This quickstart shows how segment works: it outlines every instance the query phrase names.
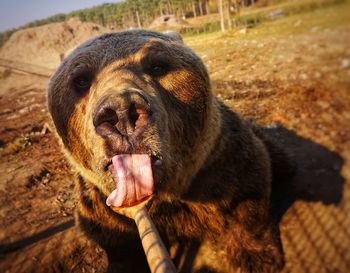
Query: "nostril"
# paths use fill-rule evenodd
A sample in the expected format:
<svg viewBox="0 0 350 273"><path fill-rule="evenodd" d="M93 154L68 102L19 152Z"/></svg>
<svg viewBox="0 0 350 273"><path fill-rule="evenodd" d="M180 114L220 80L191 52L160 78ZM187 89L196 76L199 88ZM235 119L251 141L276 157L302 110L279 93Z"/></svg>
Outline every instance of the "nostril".
<svg viewBox="0 0 350 273"><path fill-rule="evenodd" d="M100 111L95 117L94 121L94 125L97 133L101 135L108 135L116 131L115 125L118 123L118 118L117 113L113 110L109 108L105 108Z"/></svg>
<svg viewBox="0 0 350 273"><path fill-rule="evenodd" d="M132 103L129 108L128 115L129 120L132 127L133 127L135 131L136 129L148 124L149 122L149 120L152 114L147 105L135 103Z"/></svg>
<svg viewBox="0 0 350 273"><path fill-rule="evenodd" d="M134 103L132 103L129 108L128 115L129 120L132 127L135 128L136 128L136 124L138 119L140 115L137 111L136 107Z"/></svg>
<svg viewBox="0 0 350 273"><path fill-rule="evenodd" d="M107 123L112 125L116 125L118 122L118 118L117 114L114 110L110 109L105 109L101 115L99 119L99 123L101 124L103 123Z"/></svg>

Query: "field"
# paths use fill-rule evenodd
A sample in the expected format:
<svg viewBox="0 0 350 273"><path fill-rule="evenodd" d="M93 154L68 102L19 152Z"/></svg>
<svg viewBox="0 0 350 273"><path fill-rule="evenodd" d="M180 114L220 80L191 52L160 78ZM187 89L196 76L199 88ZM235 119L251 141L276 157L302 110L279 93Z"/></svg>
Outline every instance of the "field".
<svg viewBox="0 0 350 273"><path fill-rule="evenodd" d="M297 175L287 187L279 190L275 197L273 210L279 222L286 259L285 272L350 273L350 52L350 1L327 1L331 4L305 9L260 22L253 27L243 27L223 34L219 32L202 33L198 35L185 34L184 40L204 61L211 75L213 91L233 109L247 119L252 119L266 127L269 132L278 136L283 144L295 158L298 164ZM45 90L52 70L32 66L18 63L10 64L0 59L0 208L0 272L103 272L107 266L107 259L100 247L88 241L74 225L74 210L76 197L73 193L73 174L60 151L46 108ZM286 4L290 11L302 4L296 0L276 6L265 8L251 8L242 11L244 15L250 16L279 9ZM218 20L215 14L191 23L199 24L209 20Z"/></svg>

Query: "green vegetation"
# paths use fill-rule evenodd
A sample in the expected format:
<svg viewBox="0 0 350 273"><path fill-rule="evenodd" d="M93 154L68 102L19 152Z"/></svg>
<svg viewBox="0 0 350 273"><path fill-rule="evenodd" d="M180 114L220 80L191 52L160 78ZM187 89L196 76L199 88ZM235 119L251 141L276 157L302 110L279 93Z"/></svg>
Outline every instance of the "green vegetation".
<svg viewBox="0 0 350 273"><path fill-rule="evenodd" d="M275 36L273 37L281 36L299 34L310 32L316 32L324 30L328 28L333 28L337 26L350 26L350 1L348 0L343 1L339 0L327 1L329 2L333 2L333 5L329 4L320 5L310 9L311 5L298 9L288 6L286 9L286 15L278 20L267 21L253 29L248 36L258 37Z"/></svg>
<svg viewBox="0 0 350 273"><path fill-rule="evenodd" d="M178 16L192 16L203 15L209 13L209 10L215 8L213 4L214 2L216 7L216 0L132 0L128 0L116 3L108 3L90 8L79 10L66 14L59 14L40 20L34 21L23 26L19 29L44 25L50 23L63 21L73 17L77 17L81 20L97 23L114 29L124 29L132 27L147 27L157 16L168 14L175 14ZM0 34L0 46L7 40L16 29L14 29L1 33Z"/></svg>
<svg viewBox="0 0 350 273"><path fill-rule="evenodd" d="M97 23L115 29L125 29L133 27L147 27L156 18L161 15L170 14L175 14L180 17L198 17L197 24L195 20L191 21L190 26L184 27L176 30L186 36L190 36L195 34L216 32L220 30L220 20L218 16L212 16L208 17L208 14L218 12L218 0L128 0L118 3L108 3L93 7L76 11L66 14L58 14L42 20L37 20L27 24L19 29L33 27L55 22L60 22L73 17L77 17L84 21ZM260 8L254 5L248 6L252 1L250 0L240 1L247 6L238 14L232 16L234 25L236 29L256 27L264 22L274 21L280 24L281 20L275 20L298 14L305 14L312 11L334 6L341 4L349 3L349 0L316 0L294 1L288 1L278 0L279 4L265 6ZM17 29L13 29L0 33L0 47L13 34ZM280 16L271 14L278 9L281 14ZM226 10L228 7L227 2L234 3L239 1L226 0ZM200 20L202 15L207 15L206 20ZM264 3L265 4L270 1L257 1L258 4ZM269 0L274 3L277 1Z"/></svg>
<svg viewBox="0 0 350 273"><path fill-rule="evenodd" d="M13 29L3 32L0 33L0 47L4 44L17 29Z"/></svg>
<svg viewBox="0 0 350 273"><path fill-rule="evenodd" d="M333 9L340 5L342 8L339 9L339 16L337 21L350 23L350 18L349 14L350 2L349 0L307 0L303 1L293 1L283 2L279 4L260 8L253 6L244 8L238 17L237 15L234 19L236 29L248 28L248 29L257 27L263 23L272 22L281 28L293 32L296 26L284 25L283 19L291 16L302 17L307 16L311 12L320 12ZM181 31L186 36L190 36L194 34L216 32L220 30L220 21L218 17L199 26L185 29ZM321 20L320 24L328 24L329 22L321 16L319 19ZM272 14L276 11L280 12L280 16ZM300 24L301 29L305 28L304 24Z"/></svg>
<svg viewBox="0 0 350 273"><path fill-rule="evenodd" d="M93 22L114 29L125 29L137 27L139 28L149 26L154 19L162 15L175 14L177 17L186 18L196 17L218 12L218 0L126 0L118 3L107 3L89 8L75 11L67 14L58 14L41 20L37 20L27 24L19 28L20 29L44 25L49 23L60 22L76 16L83 21ZM217 29L217 22L211 23L205 23L205 28L188 28L190 33L199 33L207 29L213 31ZM226 10L229 10L229 2L232 6L239 1L241 6L247 6L254 2L253 0L224 0ZM0 33L0 46L10 37L12 33L19 29L14 29Z"/></svg>

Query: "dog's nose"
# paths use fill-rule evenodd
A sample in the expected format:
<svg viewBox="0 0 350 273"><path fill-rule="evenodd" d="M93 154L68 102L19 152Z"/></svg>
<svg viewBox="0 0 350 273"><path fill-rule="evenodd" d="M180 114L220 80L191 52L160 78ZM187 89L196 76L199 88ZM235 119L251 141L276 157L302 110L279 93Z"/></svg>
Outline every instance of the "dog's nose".
<svg viewBox="0 0 350 273"><path fill-rule="evenodd" d="M124 136L131 136L140 128L146 126L150 121L152 113L149 102L145 96L141 92L133 91L128 91L126 90L121 93L110 95L103 98L99 102L93 115L93 123L98 134L104 137L107 137L116 134L120 134Z"/></svg>

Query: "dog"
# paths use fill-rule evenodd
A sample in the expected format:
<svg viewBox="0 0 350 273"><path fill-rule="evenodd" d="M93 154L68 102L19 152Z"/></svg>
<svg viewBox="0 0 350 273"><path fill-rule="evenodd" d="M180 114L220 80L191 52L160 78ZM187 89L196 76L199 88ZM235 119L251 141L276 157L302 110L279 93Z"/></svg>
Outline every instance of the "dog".
<svg viewBox="0 0 350 273"><path fill-rule="evenodd" d="M279 272L284 265L283 252L277 228L272 221L269 211L272 179L278 177L279 162L287 162L284 151L278 144L266 137L258 127L240 117L213 95L207 69L199 57L185 45L179 35L142 30L132 30L121 32L104 34L82 44L65 59L51 79L48 88L48 106L66 157L77 173L76 190L80 197L77 207L77 221L88 237L100 244L108 255L110 272L149 272L146 260L134 221L116 213L110 207L133 207L147 198L152 198L148 210L180 272ZM187 258L179 258L181 253Z"/></svg>

